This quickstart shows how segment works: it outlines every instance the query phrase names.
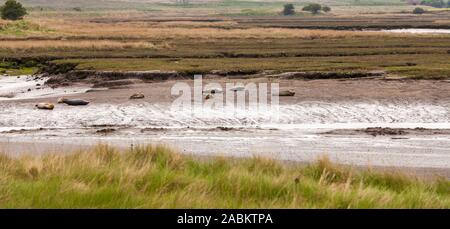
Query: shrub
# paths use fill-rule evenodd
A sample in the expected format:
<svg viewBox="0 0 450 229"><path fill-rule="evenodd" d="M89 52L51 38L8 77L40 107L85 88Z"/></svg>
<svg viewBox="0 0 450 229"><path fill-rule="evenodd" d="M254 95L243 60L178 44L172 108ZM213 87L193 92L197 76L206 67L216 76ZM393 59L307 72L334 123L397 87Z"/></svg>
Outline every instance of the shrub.
<svg viewBox="0 0 450 229"><path fill-rule="evenodd" d="M322 9L322 11L327 12L331 11L331 8L328 6L323 6Z"/></svg>
<svg viewBox="0 0 450 229"><path fill-rule="evenodd" d="M295 8L293 4L285 4L284 7L282 14L287 16L288 15L294 15L295 13Z"/></svg>
<svg viewBox="0 0 450 229"><path fill-rule="evenodd" d="M7 0L5 3L0 9L1 18L7 20L19 20L23 18L27 13L25 8L22 5L22 4L14 0Z"/></svg>
<svg viewBox="0 0 450 229"><path fill-rule="evenodd" d="M306 6L301 10L306 11L308 11L312 13L313 14L317 14L322 8L322 6L321 5L316 3L311 3L313 4L310 4Z"/></svg>
<svg viewBox="0 0 450 229"><path fill-rule="evenodd" d="M425 13L425 10L422 8L418 7L413 10L413 14L421 14Z"/></svg>

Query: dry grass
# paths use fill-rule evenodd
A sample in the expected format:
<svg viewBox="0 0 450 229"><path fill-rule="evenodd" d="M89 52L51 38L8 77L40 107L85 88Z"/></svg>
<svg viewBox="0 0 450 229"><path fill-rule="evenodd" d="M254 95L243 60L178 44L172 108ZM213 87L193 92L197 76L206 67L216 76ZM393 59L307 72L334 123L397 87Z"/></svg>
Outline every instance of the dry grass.
<svg viewBox="0 0 450 229"><path fill-rule="evenodd" d="M390 34L379 32L338 31L334 30L318 30L300 29L278 28L226 28L226 25L234 22L221 22L217 24L209 22L165 22L157 23L143 22L99 23L93 23L81 21L70 21L62 19L45 19L43 20L32 20L31 23L55 32L48 34L41 34L45 37L74 37L104 39L200 39L238 39L268 39L285 38L314 39L325 38L338 39L364 37L383 37L387 36L394 37L399 37L412 36L407 34ZM215 28L217 27L225 27L225 28Z"/></svg>
<svg viewBox="0 0 450 229"><path fill-rule="evenodd" d="M230 28L234 26L237 26L237 22L233 21L228 21L209 22L195 21L169 21L165 22L153 23L153 27L154 26L159 27L167 27L171 28L175 27L194 28L206 28L210 27L219 28ZM151 25L152 25L152 24L148 24Z"/></svg>
<svg viewBox="0 0 450 229"><path fill-rule="evenodd" d="M167 43L156 44L151 42L139 41L126 41L104 40L36 40L32 42L25 40L8 40L0 42L0 48L5 49L20 51L20 50L35 49L80 49L103 50L116 50L133 48L154 49L159 49L167 47Z"/></svg>
<svg viewBox="0 0 450 229"><path fill-rule="evenodd" d="M261 158L242 159L236 160L221 158L202 161L178 154L162 146L136 147L132 150L121 152L103 144L90 150L73 154L58 154L39 156L24 156L20 158L12 158L4 155L0 155L0 208L7 208L450 208L450 183L444 179L424 181L417 178L399 174L370 171L356 171L350 168L335 165L325 158L318 162L305 167L284 166L273 160Z"/></svg>
<svg viewBox="0 0 450 229"><path fill-rule="evenodd" d="M6 20L0 19L0 28L1 28L7 25L8 23Z"/></svg>
<svg viewBox="0 0 450 229"><path fill-rule="evenodd" d="M157 27L149 27L144 24L135 24L127 26L119 25L111 25L103 26L100 31L95 25L91 27L90 25L81 25L69 31L64 28L60 28L58 29L68 35L70 34L74 36L100 37L113 38L128 38L169 39L175 39L173 38L188 39L228 39L232 38L249 39L290 38L312 39L317 38L341 38L354 37L377 36L387 35L386 34L371 32L364 33L348 31L315 30L295 29L271 28L228 29L212 28L187 28L179 27L175 28Z"/></svg>

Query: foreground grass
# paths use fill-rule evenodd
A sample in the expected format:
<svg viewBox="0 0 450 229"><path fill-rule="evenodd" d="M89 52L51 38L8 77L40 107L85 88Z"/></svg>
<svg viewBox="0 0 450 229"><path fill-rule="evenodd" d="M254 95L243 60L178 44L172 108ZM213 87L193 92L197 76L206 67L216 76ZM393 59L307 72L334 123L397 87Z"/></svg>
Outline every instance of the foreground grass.
<svg viewBox="0 0 450 229"><path fill-rule="evenodd" d="M220 158L204 161L199 161L189 157L179 155L166 148L159 146L139 147L126 152L120 152L107 146L98 146L91 150L68 155L48 155L41 157L32 157L12 158L4 155L0 157L0 208L7 208L450 208L450 181L443 179L425 182L419 179L399 174L393 174L370 171L357 171L335 165L324 159L305 167L285 166L271 160L259 158L236 160Z"/></svg>
<svg viewBox="0 0 450 229"><path fill-rule="evenodd" d="M174 71L191 74L198 73L205 74L214 70L250 72L248 73L261 72L264 70L272 70L278 72L300 71L339 72L382 70L391 74L395 74L416 79L448 79L450 76L450 62L448 62L448 54L423 54L421 55L413 54L382 55L323 57L318 56L304 57L238 58L154 58L156 59L146 58L129 59L123 58L72 59L53 61L56 63L76 63L78 70L121 71L142 71L151 70Z"/></svg>

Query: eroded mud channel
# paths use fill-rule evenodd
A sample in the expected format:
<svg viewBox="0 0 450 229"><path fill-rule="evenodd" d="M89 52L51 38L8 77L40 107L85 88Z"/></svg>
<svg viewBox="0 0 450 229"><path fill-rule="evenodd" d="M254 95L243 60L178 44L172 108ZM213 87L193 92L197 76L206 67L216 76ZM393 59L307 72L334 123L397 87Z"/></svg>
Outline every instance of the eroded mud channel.
<svg viewBox="0 0 450 229"><path fill-rule="evenodd" d="M125 148L133 147L140 144L166 144L184 153L203 156L220 155L242 157L258 155L296 162L310 162L324 155L340 163L367 166L405 167L427 169L441 169L447 177L450 170L450 83L446 81L383 80L369 79L327 80L274 80L280 83L280 89L295 90L295 96L279 97L280 108L263 113L247 109L231 113L208 108L195 115L171 110L171 104L178 97L170 94L173 84L180 81L192 86L192 80L165 81L149 83L135 80L124 85L106 84L104 89L88 84L54 88L42 86L43 82L21 80L9 78L0 78L0 95L9 95L0 98L0 151L16 155L25 153L68 152L81 149L101 142ZM234 79L216 78L207 80L203 83L215 82L222 85L232 82L269 82L267 78L245 79ZM55 103L61 97L89 100L89 104L85 106L71 106ZM56 104L53 110L35 109L35 103L50 102ZM135 100L129 100L131 94L142 91L146 98ZM277 111L280 118L274 123L271 118Z"/></svg>

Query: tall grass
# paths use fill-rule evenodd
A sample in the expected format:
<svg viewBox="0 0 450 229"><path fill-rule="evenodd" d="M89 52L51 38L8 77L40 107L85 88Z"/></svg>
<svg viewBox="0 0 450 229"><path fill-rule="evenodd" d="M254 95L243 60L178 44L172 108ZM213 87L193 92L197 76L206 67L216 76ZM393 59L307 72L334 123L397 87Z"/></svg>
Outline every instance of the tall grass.
<svg viewBox="0 0 450 229"><path fill-rule="evenodd" d="M90 150L66 155L25 156L16 158L0 155L0 208L7 208L450 208L450 182L445 179L426 181L404 175L370 171L356 171L349 168L335 165L325 159L305 167L286 166L272 160L261 158L235 160L222 158L201 161L187 156L182 156L162 146L142 146L123 152L105 145L100 145Z"/></svg>
<svg viewBox="0 0 450 229"><path fill-rule="evenodd" d="M235 21L209 22L184 21L168 22L145 22L139 21L107 23L96 23L78 19L67 19L31 18L27 21L21 21L12 23L0 22L0 36L12 37L16 35L21 37L28 36L32 38L41 37L51 38L60 37L66 37L82 39L118 39L122 40L131 39L227 39L235 38L244 39L266 39L287 38L310 39L331 38L335 39L342 38L371 37L409 37L418 35L404 34L394 34L379 32L344 31L328 30L319 30L288 28L262 28L256 27L240 28ZM2 23L5 24L2 31Z"/></svg>
<svg viewBox="0 0 450 229"><path fill-rule="evenodd" d="M122 49L138 48L147 49L158 49L164 47L163 45L155 44L151 42L141 41L126 41L104 40L36 40L31 42L28 40L8 40L4 41L1 41L0 46L1 49L18 50L41 49L45 50L60 49L67 49L102 50L115 50L119 51Z"/></svg>

